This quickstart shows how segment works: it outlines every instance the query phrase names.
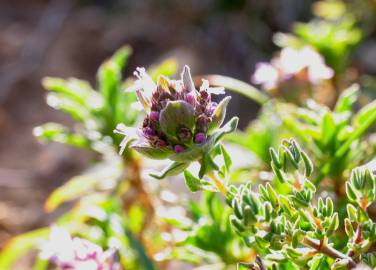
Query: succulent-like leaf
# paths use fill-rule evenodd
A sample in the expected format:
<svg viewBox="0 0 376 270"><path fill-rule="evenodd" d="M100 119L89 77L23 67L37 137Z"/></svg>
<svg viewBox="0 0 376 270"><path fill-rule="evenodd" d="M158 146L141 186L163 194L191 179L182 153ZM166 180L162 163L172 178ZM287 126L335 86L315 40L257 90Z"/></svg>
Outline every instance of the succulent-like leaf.
<svg viewBox="0 0 376 270"><path fill-rule="evenodd" d="M214 111L212 115L212 123L211 121L208 127L208 131L209 133L214 130L220 127L225 119L227 107L231 98L231 96L228 96L221 100L221 101L218 105Z"/></svg>
<svg viewBox="0 0 376 270"><path fill-rule="evenodd" d="M360 88L358 84L354 84L342 92L335 106L335 111L340 113L348 111L352 109L352 106L356 101L359 95L359 92Z"/></svg>
<svg viewBox="0 0 376 270"><path fill-rule="evenodd" d="M218 190L212 183L204 179L200 179L194 176L187 170L185 170L184 173L185 181L186 185L189 189L192 192L196 192L202 190L210 191L211 192L217 192Z"/></svg>
<svg viewBox="0 0 376 270"><path fill-rule="evenodd" d="M177 175L184 171L189 165L189 163L179 162L174 162L167 166L162 172L158 173L160 174L154 173L149 174L150 176L159 180L160 180L168 176L172 176Z"/></svg>
<svg viewBox="0 0 376 270"><path fill-rule="evenodd" d="M162 160L167 158L174 153L171 149L167 147L159 148L153 147L149 145L137 145L137 144L130 147L132 148L143 155L149 158L158 160Z"/></svg>

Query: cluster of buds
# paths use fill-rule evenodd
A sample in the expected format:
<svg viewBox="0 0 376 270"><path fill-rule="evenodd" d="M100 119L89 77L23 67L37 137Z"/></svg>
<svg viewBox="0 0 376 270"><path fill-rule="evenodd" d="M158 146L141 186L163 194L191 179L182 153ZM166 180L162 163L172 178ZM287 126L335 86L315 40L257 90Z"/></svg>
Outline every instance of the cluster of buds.
<svg viewBox="0 0 376 270"><path fill-rule="evenodd" d="M120 265L115 261L116 254L114 250L103 251L102 248L84 239L78 238L79 237L71 238L71 237L68 231L60 227L55 226L51 228L51 232L49 240L43 244L41 254L40 253L41 258L49 260L52 263L60 270L120 270Z"/></svg>
<svg viewBox="0 0 376 270"><path fill-rule="evenodd" d="M171 147L177 154L190 147L193 143L198 144L206 143L207 134L210 130L213 120L213 114L218 104L211 99L212 90L209 86L207 81L204 81L198 92L195 88L190 73L189 68L185 66L180 80L176 81L170 80L164 76L160 76L156 85L155 85L150 98L147 97L147 93L145 89L137 89L136 92L139 99L148 115L144 119L141 131L142 136L148 141L151 146L159 148ZM135 73L139 80L149 80L144 69L140 68Z"/></svg>
<svg viewBox="0 0 376 270"><path fill-rule="evenodd" d="M208 81L204 80L200 88L196 89L188 66L184 66L180 80L171 80L161 75L155 84L142 67L138 68L135 74L138 79L132 88L136 93L139 101L146 114L141 127L137 132L129 132L130 128L120 124L115 131L126 136L122 144L122 148L130 146L137 151L146 156L153 159L169 159L181 163L172 165L170 169L177 173L181 172L190 162L203 159L204 155L210 152L224 134L231 132L236 128L238 118L234 118L224 127L220 128L224 120L227 106L231 97L227 96L218 103L212 100L212 94L224 94L224 88L210 88ZM177 166L180 170L175 170Z"/></svg>
<svg viewBox="0 0 376 270"><path fill-rule="evenodd" d="M349 200L351 202L362 208L365 211L369 206L376 198L376 179L372 173L368 168L364 169L357 169L353 170L351 176L350 180L346 184L346 193Z"/></svg>
<svg viewBox="0 0 376 270"><path fill-rule="evenodd" d="M326 65L322 56L309 47L305 47L298 49L287 47L281 50L280 54L272 59L270 63L262 62L257 64L255 72L251 78L253 83L261 85L264 90L272 93L270 94L287 96L295 94L301 94L313 86L316 86L332 78L334 74L333 70Z"/></svg>
<svg viewBox="0 0 376 270"><path fill-rule="evenodd" d="M353 170L350 179L346 184L346 191L347 197L350 202L347 206L347 214L348 216L345 220L345 229L346 233L349 238L348 247L350 256L356 258L363 257L367 259L373 259L373 266L376 267L376 260L368 256L363 256L376 240L376 223L368 216L367 209L376 199L376 178L368 168L359 167L359 168Z"/></svg>

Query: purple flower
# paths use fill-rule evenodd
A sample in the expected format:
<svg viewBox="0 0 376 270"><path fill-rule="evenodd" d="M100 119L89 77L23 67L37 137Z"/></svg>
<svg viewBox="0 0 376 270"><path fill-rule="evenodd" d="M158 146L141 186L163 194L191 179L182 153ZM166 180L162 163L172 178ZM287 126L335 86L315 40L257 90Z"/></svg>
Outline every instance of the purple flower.
<svg viewBox="0 0 376 270"><path fill-rule="evenodd" d="M200 132L201 133L197 133L195 136L195 140L194 138L195 143L201 144L205 142L206 142L206 137L204 133Z"/></svg>
<svg viewBox="0 0 376 270"><path fill-rule="evenodd" d="M142 129L143 133L143 135L146 137L144 138L152 139L156 134L155 132L151 127L147 126Z"/></svg>
<svg viewBox="0 0 376 270"><path fill-rule="evenodd" d="M185 150L184 146L180 145L175 145L174 150L176 153L180 153L184 151Z"/></svg>
<svg viewBox="0 0 376 270"><path fill-rule="evenodd" d="M157 111L151 111L150 116L149 116L151 121L157 122L158 120L159 122L159 112Z"/></svg>
<svg viewBox="0 0 376 270"><path fill-rule="evenodd" d="M211 94L223 94L223 88L210 88L207 80L203 80L201 87L197 89L194 84L191 76L189 67L185 66L182 73L180 80L170 80L164 76L160 76L155 84L142 68L138 68L135 74L138 78L133 88L136 92L139 101L145 110L147 115L144 120L141 129L141 137L136 138L137 142L133 138L123 142L122 145L131 145L132 148L148 157L155 159L175 158L174 156L184 151L185 153L196 148L194 153L181 155L181 159L187 159L194 160L199 159L202 154L202 150L197 150L197 146L202 148L208 137L220 127L223 122L226 110L230 97L227 97L218 104L212 101ZM124 132L119 130L116 132L124 134Z"/></svg>

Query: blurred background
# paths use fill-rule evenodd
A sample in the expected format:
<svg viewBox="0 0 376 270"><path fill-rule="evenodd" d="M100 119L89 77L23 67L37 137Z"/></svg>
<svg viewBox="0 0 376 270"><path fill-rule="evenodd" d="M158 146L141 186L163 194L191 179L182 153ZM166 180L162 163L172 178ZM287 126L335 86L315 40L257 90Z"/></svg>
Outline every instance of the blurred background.
<svg viewBox="0 0 376 270"><path fill-rule="evenodd" d="M75 77L95 83L96 71L101 62L124 44L130 44L134 51L124 75L131 75L136 66L148 66L169 57L175 57L180 64L190 64L194 74L217 74L228 75L249 82L257 61L268 61L277 48L272 41L274 32L290 32L295 21L306 22L312 18L312 0L197 0L188 1L150 0L98 0L94 1L54 0L1 0L0 5L0 245L12 236L48 224L58 213L46 215L43 210L43 203L50 192L71 176L81 171L91 161L91 153L54 143L39 144L32 134L32 128L50 120L71 124L68 117L49 108L45 102L45 93L40 82L44 76ZM362 19L361 23L367 34L354 54L353 64L361 71L372 75L376 75L376 48L375 1L353 0L354 12ZM231 105L231 114L239 114L242 128L257 114L258 105L237 95Z"/></svg>

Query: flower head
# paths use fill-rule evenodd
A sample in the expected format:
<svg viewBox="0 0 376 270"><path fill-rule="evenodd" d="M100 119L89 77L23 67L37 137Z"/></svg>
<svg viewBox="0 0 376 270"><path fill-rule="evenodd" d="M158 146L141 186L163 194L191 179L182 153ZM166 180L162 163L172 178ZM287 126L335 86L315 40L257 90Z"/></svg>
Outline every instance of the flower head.
<svg viewBox="0 0 376 270"><path fill-rule="evenodd" d="M210 88L208 81L204 80L200 88L196 89L191 76L189 67L185 66L181 75L181 80L171 80L164 76L160 76L155 84L142 67L138 68L135 73L137 79L134 86L130 88L137 93L138 100L142 105L146 114L141 126L138 131L138 139L131 147L143 154L154 159L162 159L169 158L173 160L178 160L186 162L200 159L205 151L207 151L217 142L218 136L210 140L223 122L230 97L225 98L219 103L212 101L212 94L223 94L223 88ZM126 135L124 131L124 127L122 124L117 132Z"/></svg>
<svg viewBox="0 0 376 270"><path fill-rule="evenodd" d="M115 251L103 251L102 248L84 239L78 238L79 237L71 238L71 237L68 231L60 227L56 226L52 227L49 240L43 244L40 256L45 259L49 260L56 265L59 270L118 270L119 268L114 259L115 255Z"/></svg>

